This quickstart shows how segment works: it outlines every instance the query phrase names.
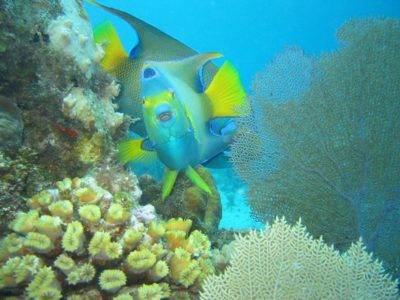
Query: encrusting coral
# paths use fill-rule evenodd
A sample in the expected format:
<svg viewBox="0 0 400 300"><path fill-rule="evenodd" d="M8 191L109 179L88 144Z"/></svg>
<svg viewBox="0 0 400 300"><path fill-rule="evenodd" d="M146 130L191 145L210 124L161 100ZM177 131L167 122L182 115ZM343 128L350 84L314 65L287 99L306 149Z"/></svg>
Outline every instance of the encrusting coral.
<svg viewBox="0 0 400 300"><path fill-rule="evenodd" d="M131 205L98 186L93 177L66 179L56 183L57 188L44 190L30 198L27 202L31 210L19 213L9 225L11 232L0 241L0 296L10 295L32 299L87 299L89 292L95 299L118 297L115 299L164 299L169 297L183 299L196 296L205 277L215 271L210 256L211 244L207 237L198 230L191 231L192 221L179 218L163 221L152 215L147 219L140 215L134 194L130 196Z"/></svg>

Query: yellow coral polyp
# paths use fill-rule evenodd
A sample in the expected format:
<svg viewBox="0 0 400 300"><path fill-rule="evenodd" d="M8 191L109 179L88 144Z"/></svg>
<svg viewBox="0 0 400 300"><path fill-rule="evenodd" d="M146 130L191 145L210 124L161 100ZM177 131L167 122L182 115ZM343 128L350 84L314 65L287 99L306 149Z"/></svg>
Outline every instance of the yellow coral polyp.
<svg viewBox="0 0 400 300"><path fill-rule="evenodd" d="M61 181L58 181L56 184L57 188L61 194L68 192L72 189L72 180L69 178L65 178Z"/></svg>
<svg viewBox="0 0 400 300"><path fill-rule="evenodd" d="M123 206L117 203L112 203L109 208L106 216L106 220L108 223L115 224L120 224L128 220L129 218L129 214L123 207Z"/></svg>
<svg viewBox="0 0 400 300"><path fill-rule="evenodd" d="M180 272L175 282L178 283L182 284L183 286L187 288L192 285L193 285L196 280L200 275L201 273L201 269L198 262L193 260L192 262L191 260L190 264Z"/></svg>
<svg viewBox="0 0 400 300"><path fill-rule="evenodd" d="M68 200L62 200L55 202L50 205L49 208L50 213L54 216L57 216L61 218L66 221L68 221L71 219L73 212L73 204Z"/></svg>
<svg viewBox="0 0 400 300"><path fill-rule="evenodd" d="M200 287L201 280L213 271L209 258L195 256L209 248L209 242L199 233L193 231L189 238L187 234L190 230L190 222L180 219L173 219L166 223L158 222L131 224L127 222L129 215L127 207L116 202L111 203L107 201L95 205L98 199L107 192L96 185L89 177L85 179L68 179L58 183L60 200L54 200L55 196L53 190L37 194L31 204L37 208L25 213L20 212L10 226L15 232L4 237L0 243L0 296L5 292L2 288L8 288L19 297L30 299L87 299L114 298L119 300L130 299L163 299L183 295L177 293L171 294L169 283L175 290L184 290L194 294ZM189 247L203 250L188 252ZM41 206L51 200L49 207ZM124 288L129 277L130 286ZM66 292L63 296L61 288Z"/></svg>
<svg viewBox="0 0 400 300"><path fill-rule="evenodd" d="M19 284L25 281L29 281L37 272L43 265L43 264L42 260L38 257L34 255L27 255L22 258L20 263L16 268L14 277L16 282Z"/></svg>
<svg viewBox="0 0 400 300"><path fill-rule="evenodd" d="M44 289L43 289L37 293L37 295L35 298L35 299L40 300L58 300L62 298L62 295L59 289L57 288L52 287L48 287Z"/></svg>
<svg viewBox="0 0 400 300"><path fill-rule="evenodd" d="M46 215L42 215L36 222L35 227L38 232L48 236L49 237L54 241L55 240L63 234L61 226L62 224L62 220L58 217L54 217Z"/></svg>
<svg viewBox="0 0 400 300"><path fill-rule="evenodd" d="M6 236L1 242L0 253L0 261L4 260L4 258L17 255L21 252L24 242L23 243L23 238L19 236L15 233L11 233Z"/></svg>
<svg viewBox="0 0 400 300"><path fill-rule="evenodd" d="M53 197L48 190L44 190L39 193L33 196L32 198L27 201L28 206L35 209L47 208L52 202L53 201Z"/></svg>
<svg viewBox="0 0 400 300"><path fill-rule="evenodd" d="M168 220L168 221L165 225L165 229L168 230L174 231L175 230L184 231L187 235L192 225L192 220L188 219L185 220L181 218L172 218Z"/></svg>
<svg viewBox="0 0 400 300"><path fill-rule="evenodd" d="M34 230L34 226L39 217L39 212L35 210L31 210L26 213L22 212L18 212L15 218L11 223L9 227L14 231L22 234L26 234Z"/></svg>
<svg viewBox="0 0 400 300"><path fill-rule="evenodd" d="M13 258L9 258L6 262L0 269L0 280L2 284L0 284L4 287L13 287L17 285L17 283L15 279L15 270L17 269L21 262L21 258L19 257L15 257Z"/></svg>
<svg viewBox="0 0 400 300"><path fill-rule="evenodd" d="M75 285L81 283L87 283L91 281L94 277L96 273L96 269L94 267L91 263L85 263L75 268L70 272L68 273L67 280L70 285Z"/></svg>
<svg viewBox="0 0 400 300"><path fill-rule="evenodd" d="M67 278L66 279L69 285L75 285L79 283L80 281L80 275L78 271L76 270L73 271L69 273L68 274Z"/></svg>
<svg viewBox="0 0 400 300"><path fill-rule="evenodd" d="M62 241L62 246L65 251L74 252L80 252L82 249L85 238L83 231L83 227L81 223L79 221L75 221L68 224L67 229L63 236Z"/></svg>
<svg viewBox="0 0 400 300"><path fill-rule="evenodd" d="M170 266L171 273L171 277L176 284L180 284L187 288L188 287L193 284L200 274L201 273L201 269L199 265L198 261L191 259L191 254L185 250L181 248L177 248L174 253L169 262Z"/></svg>
<svg viewBox="0 0 400 300"><path fill-rule="evenodd" d="M50 238L43 234L34 232L29 232L26 236L24 243L25 246L30 248L34 251L38 253L47 253L53 249L54 245Z"/></svg>
<svg viewBox="0 0 400 300"><path fill-rule="evenodd" d="M190 235L186 242L185 249L187 250L198 257L200 256L204 257L208 257L210 253L211 243L206 235L202 233L198 230L194 230Z"/></svg>
<svg viewBox="0 0 400 300"><path fill-rule="evenodd" d="M110 292L114 292L118 291L121 287L125 285L127 279L125 273L120 270L116 269L113 269L109 270L104 270L100 275L99 280L99 284L102 290L104 290Z"/></svg>
<svg viewBox="0 0 400 300"><path fill-rule="evenodd" d="M60 254L54 262L54 266L61 270L64 274L68 274L69 272L75 268L75 263L73 259L68 256L64 254Z"/></svg>
<svg viewBox="0 0 400 300"><path fill-rule="evenodd" d="M197 280L201 283L206 277L215 273L215 268L211 260L207 258L200 258L198 260L201 271L201 272Z"/></svg>
<svg viewBox="0 0 400 300"><path fill-rule="evenodd" d="M83 187L75 190L74 190L73 194L77 199L79 203L83 204L88 203L92 203L90 204L96 203L100 200L103 195L103 194L91 189L87 187Z"/></svg>
<svg viewBox="0 0 400 300"><path fill-rule="evenodd" d="M101 218L101 212L100 208L96 205L92 204L87 204L89 205L85 205L79 208L79 214L84 222L91 223L97 223Z"/></svg>
<svg viewBox="0 0 400 300"><path fill-rule="evenodd" d="M148 249L141 249L143 250L139 250L133 251L128 255L127 260L128 269L132 272L135 273L142 273L150 269L156 262L156 256Z"/></svg>
<svg viewBox="0 0 400 300"><path fill-rule="evenodd" d="M51 267L42 267L37 273L34 278L30 283L27 288L27 290L29 298L37 298L41 293L42 292L48 288L53 284L55 280L55 276L54 272Z"/></svg>
<svg viewBox="0 0 400 300"><path fill-rule="evenodd" d="M151 285L144 284L138 288L138 300L153 300L169 298L170 296L170 289L168 285L169 284L164 283L160 284L155 283L153 284L149 284Z"/></svg>
<svg viewBox="0 0 400 300"><path fill-rule="evenodd" d="M159 261L157 261L155 265L149 270L149 276L152 280L156 282L167 276L169 273L169 268L166 262L161 260Z"/></svg>
<svg viewBox="0 0 400 300"><path fill-rule="evenodd" d="M78 271L80 278L80 282L86 283L91 281L94 277L96 274L96 270L92 264L90 263L86 263L80 266L79 265Z"/></svg>
<svg viewBox="0 0 400 300"><path fill-rule="evenodd" d="M151 246L151 252L155 255L157 260L160 260L165 257L168 253L168 251L164 248L162 243L157 243L152 245Z"/></svg>
<svg viewBox="0 0 400 300"><path fill-rule="evenodd" d="M82 182L81 178L77 177L76 177L72 179L72 188L75 189L80 188L82 184Z"/></svg>
<svg viewBox="0 0 400 300"><path fill-rule="evenodd" d="M173 231L167 231L165 235L166 239L167 247L172 250L176 250L175 249L180 247L183 248L185 244L186 233L183 231L175 230Z"/></svg>
<svg viewBox="0 0 400 300"><path fill-rule="evenodd" d="M147 233L152 239L152 240L154 243L158 242L160 238L164 236L165 232L165 228L163 224L157 224L156 222L152 221L151 223L150 221L149 227Z"/></svg>
<svg viewBox="0 0 400 300"><path fill-rule="evenodd" d="M110 233L98 231L94 235L89 243L89 253L91 256L95 256L101 254L106 249L107 245L111 243L111 237Z"/></svg>
<svg viewBox="0 0 400 300"><path fill-rule="evenodd" d="M131 229L127 229L129 230L126 230L122 238L124 251L128 252L137 247L137 246L140 242L142 238L142 233L138 231Z"/></svg>
<svg viewBox="0 0 400 300"><path fill-rule="evenodd" d="M112 259L116 259L120 257L122 253L122 249L121 245L115 242L112 242L108 244L105 249L105 253L107 257L107 258Z"/></svg>

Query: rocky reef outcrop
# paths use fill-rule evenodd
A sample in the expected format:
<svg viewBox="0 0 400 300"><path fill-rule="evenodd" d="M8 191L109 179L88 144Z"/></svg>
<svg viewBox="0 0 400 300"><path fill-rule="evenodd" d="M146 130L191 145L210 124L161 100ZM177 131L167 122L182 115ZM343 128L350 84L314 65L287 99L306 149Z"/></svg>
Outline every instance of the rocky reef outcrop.
<svg viewBox="0 0 400 300"><path fill-rule="evenodd" d="M93 168L100 164L110 163L111 168L117 163L112 159L115 143L124 133L129 125L129 120L123 114L118 112L113 100L118 94L120 89L114 78L104 72L99 64L104 53L101 47L94 43L91 25L81 2L73 0L49 1L34 0L28 3L21 0L0 0L0 149L1 153L0 170L0 188L3 192L0 198L0 214L6 216L1 220L7 223L10 207L24 207L23 199L31 196L52 183L65 177L83 176Z"/></svg>

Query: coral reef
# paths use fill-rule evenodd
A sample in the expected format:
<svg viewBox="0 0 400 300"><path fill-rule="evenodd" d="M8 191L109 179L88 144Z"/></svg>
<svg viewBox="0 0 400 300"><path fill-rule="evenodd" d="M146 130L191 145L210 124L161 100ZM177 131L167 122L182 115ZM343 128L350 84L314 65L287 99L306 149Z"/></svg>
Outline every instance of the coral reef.
<svg viewBox="0 0 400 300"><path fill-rule="evenodd" d="M22 119L21 112L15 104L9 99L3 96L0 96L0 150L11 149L18 149L22 142L23 123Z"/></svg>
<svg viewBox="0 0 400 300"><path fill-rule="evenodd" d="M66 178L57 183L57 188L43 190L29 199L27 203L30 209L27 213L20 211L9 225L11 232L0 241L0 296L13 295L19 297L38 299L60 299L64 297L71 299L81 299L91 294L94 298L87 299L110 299L116 295L120 299L175 299L190 299L197 296L203 279L215 271L211 259L211 244L207 237L198 230L192 230L192 221L188 219L174 218L164 221L156 217L147 223L141 222L130 211L139 209L133 192L125 202L98 185L94 177L89 176L82 178Z"/></svg>
<svg viewBox="0 0 400 300"><path fill-rule="evenodd" d="M348 251L342 254L325 244L322 239L315 240L306 232L306 228L299 222L291 228L284 219L276 219L272 225L267 224L265 232L252 231L246 235L238 235L233 243L233 250L231 264L223 274L209 276L204 282L200 300L217 299L225 300L236 299L398 299L397 281L392 281L385 272L381 263L372 259L372 255L367 253L361 241L351 245Z"/></svg>
<svg viewBox="0 0 400 300"><path fill-rule="evenodd" d="M211 174L203 167L195 169L213 191L209 195L196 186L191 183L185 176L178 175L177 180L171 195L164 200L161 199L161 192L159 184L155 180L148 176L141 176L140 183L143 193L141 200L141 204L145 204L149 203L155 206L156 210L165 218L180 217L193 220L193 228L199 229L211 237L215 236L218 230L218 225L221 218L221 207L220 196Z"/></svg>
<svg viewBox="0 0 400 300"><path fill-rule="evenodd" d="M310 232L317 237L322 235L326 241L344 251L361 236L367 248L380 258L391 273L400 276L400 222L399 180L400 174L400 136L400 101L400 54L399 50L400 30L400 21L394 18L350 20L338 30L337 35L341 45L337 51L325 54L313 61L301 51L290 49L281 55L263 72L255 77L252 116L242 122L242 132L233 148L232 155L236 169L249 186L249 202L256 217L263 220L285 215L290 222L295 222L300 216ZM283 78L278 74L287 74L286 79L277 86L273 78ZM301 75L298 66L304 66L302 70L305 74ZM291 92L276 92L279 90L291 90Z"/></svg>
<svg viewBox="0 0 400 300"><path fill-rule="evenodd" d="M115 141L123 135L129 125L129 121L122 114L115 111L116 107L111 100L119 94L119 86L112 77L105 73L98 64L103 52L94 42L89 21L80 0L47 1L33 0L27 5L26 1L18 0L0 0L0 144L2 161L0 187L2 192L0 202L0 215L9 214L10 208L23 206L22 199L31 196L40 189L66 176L83 176L94 166L108 162L116 164L112 159ZM38 183L36 188L32 182Z"/></svg>
<svg viewBox="0 0 400 300"><path fill-rule="evenodd" d="M124 119L122 114L115 112L116 107L111 101L119 93L119 87L109 75L105 74L97 63L101 57L101 50L94 43L90 24L80 1L48 1L45 6L41 1L33 1L29 6L23 1L1 1L2 21L1 29L5 44L12 44L13 48L7 47L0 54L2 62L0 66L1 74L0 94L20 110L24 126L23 145L34 149L41 158L38 162L54 173L55 177L83 175L93 165L101 160L97 157L87 157L88 149L95 149L104 156L113 149L113 141L121 136L127 125L123 125ZM82 66L84 61L89 62L87 67ZM18 141L17 134L14 140ZM60 45L62 39L64 44Z"/></svg>

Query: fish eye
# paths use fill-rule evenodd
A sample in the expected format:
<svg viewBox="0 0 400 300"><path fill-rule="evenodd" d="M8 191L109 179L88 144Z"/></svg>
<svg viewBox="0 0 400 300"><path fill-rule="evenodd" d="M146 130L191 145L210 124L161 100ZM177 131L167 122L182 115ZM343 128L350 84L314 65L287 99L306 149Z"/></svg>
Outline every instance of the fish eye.
<svg viewBox="0 0 400 300"><path fill-rule="evenodd" d="M156 75L156 71L152 68L150 67L146 67L143 71L143 78L148 79L154 77Z"/></svg>

